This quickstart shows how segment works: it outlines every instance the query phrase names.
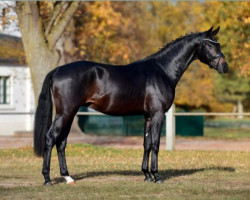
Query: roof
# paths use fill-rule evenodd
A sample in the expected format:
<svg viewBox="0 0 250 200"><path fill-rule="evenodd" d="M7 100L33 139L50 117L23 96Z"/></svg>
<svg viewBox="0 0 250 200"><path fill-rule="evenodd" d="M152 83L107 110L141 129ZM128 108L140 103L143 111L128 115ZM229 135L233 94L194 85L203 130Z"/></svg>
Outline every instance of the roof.
<svg viewBox="0 0 250 200"><path fill-rule="evenodd" d="M25 55L21 38L4 34L0 34L0 65L10 66L14 65L15 66L22 66L26 65L25 56Z"/></svg>

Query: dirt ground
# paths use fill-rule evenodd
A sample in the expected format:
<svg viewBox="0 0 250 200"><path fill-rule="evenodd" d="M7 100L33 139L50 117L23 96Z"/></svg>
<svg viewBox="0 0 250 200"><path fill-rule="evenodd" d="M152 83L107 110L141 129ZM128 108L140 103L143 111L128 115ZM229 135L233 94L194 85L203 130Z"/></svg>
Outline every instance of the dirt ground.
<svg viewBox="0 0 250 200"><path fill-rule="evenodd" d="M222 140L216 139L194 138L182 138L176 137L175 150L207 150L230 151L250 151L250 140ZM68 144L80 143L97 145L106 146L117 148L128 148L143 149L143 137L133 137L111 136L93 136L82 134L71 133L68 138ZM0 136L0 149L13 148L17 148L27 146L31 146L33 138L31 133L25 133L23 134L17 134L14 136ZM161 137L161 142L160 149L166 149L166 142L165 137Z"/></svg>

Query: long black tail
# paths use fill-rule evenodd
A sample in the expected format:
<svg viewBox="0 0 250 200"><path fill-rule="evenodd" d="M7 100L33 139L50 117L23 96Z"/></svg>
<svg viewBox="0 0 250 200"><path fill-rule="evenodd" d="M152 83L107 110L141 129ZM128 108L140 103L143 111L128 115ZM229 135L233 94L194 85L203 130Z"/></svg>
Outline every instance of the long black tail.
<svg viewBox="0 0 250 200"><path fill-rule="evenodd" d="M43 156L45 144L45 135L48 131L49 130L52 123L52 118L53 104L51 96L50 85L50 83L51 77L56 70L57 69L54 69L47 74L43 83L42 91L41 92L38 100L38 104L35 115L34 132L34 150L35 154L39 157Z"/></svg>

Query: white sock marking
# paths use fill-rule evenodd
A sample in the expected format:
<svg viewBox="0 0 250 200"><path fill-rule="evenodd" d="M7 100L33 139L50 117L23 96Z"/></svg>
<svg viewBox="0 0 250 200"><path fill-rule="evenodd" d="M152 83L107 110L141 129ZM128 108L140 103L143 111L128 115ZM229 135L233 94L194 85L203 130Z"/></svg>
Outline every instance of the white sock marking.
<svg viewBox="0 0 250 200"><path fill-rule="evenodd" d="M65 181L66 179L66 184L68 184L74 182L74 180L69 176L64 176Z"/></svg>

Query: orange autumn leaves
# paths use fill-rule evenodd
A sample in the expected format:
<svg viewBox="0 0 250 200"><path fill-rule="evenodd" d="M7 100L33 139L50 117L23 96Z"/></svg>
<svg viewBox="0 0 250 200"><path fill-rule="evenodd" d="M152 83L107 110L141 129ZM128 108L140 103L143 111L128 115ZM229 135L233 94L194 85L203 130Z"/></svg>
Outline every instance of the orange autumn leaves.
<svg viewBox="0 0 250 200"><path fill-rule="evenodd" d="M174 4L170 2L99 2L82 2L74 17L74 27L68 26L67 30L71 36L74 35L74 46L68 49L70 56L74 58L121 65L143 58L155 52L165 44L187 33L206 30L212 26L222 26L218 35L218 39L221 45L222 51L225 55L230 67L229 73L236 73L234 84L239 79L246 79L250 77L249 39L250 35L250 2L178 2ZM219 102L220 90L216 90L219 86L216 81L218 78L215 71L197 61L195 61L184 74L177 88L175 102L183 107L196 108L204 107L206 110L223 111L230 111L232 106ZM45 2L39 2L39 10L45 27L48 27L52 17L60 18L70 2L59 2L47 1ZM233 76L229 74L221 83L222 84ZM59 12L55 13L58 6L60 8ZM55 25L58 20L54 20Z"/></svg>
<svg viewBox="0 0 250 200"><path fill-rule="evenodd" d="M140 23L139 13L143 11L139 3L133 2L133 4L125 2L87 2L81 5L80 9L82 13L80 17L76 19L76 32L78 51L79 56L84 59L107 63L118 64L126 64L144 55L144 51L142 47L142 42L144 42L147 34L143 29L143 27Z"/></svg>
<svg viewBox="0 0 250 200"><path fill-rule="evenodd" d="M224 52L230 67L230 71L237 71L239 78L244 78L248 77L250 72L249 51L249 24L250 2L179 2L174 5L170 2L83 2L75 16L75 28L76 46L73 50L78 58L82 59L114 64L125 64L145 57L155 52L165 44L187 33L206 30L213 25L222 27L218 36L223 52ZM184 74L177 87L175 103L183 107L196 108L203 108L207 110L220 111L231 111L232 105L219 102L219 96L224 95L218 93L216 82L217 76L215 71L197 61L195 61ZM50 8L52 6L46 5Z"/></svg>

